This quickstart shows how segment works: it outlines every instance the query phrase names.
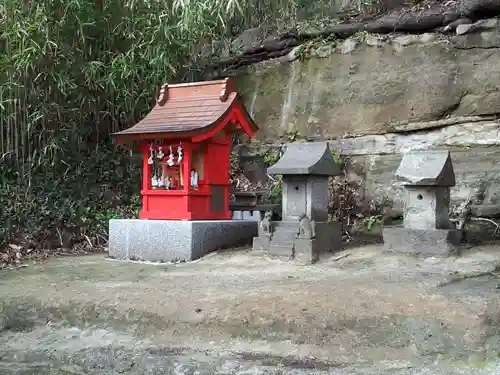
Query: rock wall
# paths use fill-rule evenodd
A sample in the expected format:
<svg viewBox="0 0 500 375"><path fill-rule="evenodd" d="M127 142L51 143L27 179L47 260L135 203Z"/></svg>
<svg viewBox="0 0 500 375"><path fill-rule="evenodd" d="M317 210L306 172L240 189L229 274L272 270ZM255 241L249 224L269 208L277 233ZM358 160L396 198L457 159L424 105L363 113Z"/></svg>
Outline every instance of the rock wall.
<svg viewBox="0 0 500 375"><path fill-rule="evenodd" d="M364 33L336 43L324 42L310 47L310 58L289 62L289 56L253 65L237 75L239 88L244 94L247 107L260 127L259 140L264 143L272 143L288 134L297 134L310 140L329 139L333 147L352 157L362 167L358 173L365 179L366 195L377 198L387 198L394 202L390 214L397 217L401 212L400 188L394 183L393 176L403 152L414 149L446 148L451 150L457 178L457 187L452 191L455 201L463 200L470 194L475 195L476 213L486 216L500 216L500 123L495 117L500 111L500 28L475 33L447 37L437 33L417 35L396 35L383 37Z"/></svg>

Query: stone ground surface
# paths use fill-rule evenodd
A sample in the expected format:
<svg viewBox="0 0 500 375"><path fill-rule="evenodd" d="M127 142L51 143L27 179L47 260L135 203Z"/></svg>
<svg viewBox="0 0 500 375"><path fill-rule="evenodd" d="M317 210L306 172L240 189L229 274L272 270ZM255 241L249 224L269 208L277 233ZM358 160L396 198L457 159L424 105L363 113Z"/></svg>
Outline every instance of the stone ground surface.
<svg viewBox="0 0 500 375"><path fill-rule="evenodd" d="M206 257L196 263L153 265L106 260L104 255L54 259L43 265L32 265L19 271L0 271L0 374L296 374L372 374L411 375L500 374L500 279L496 274L500 264L500 245L487 245L467 250L461 257L427 258L383 253L379 244L327 255L315 266L299 266L292 263L255 257L247 250L224 252ZM347 253L351 254L341 259L336 258Z"/></svg>

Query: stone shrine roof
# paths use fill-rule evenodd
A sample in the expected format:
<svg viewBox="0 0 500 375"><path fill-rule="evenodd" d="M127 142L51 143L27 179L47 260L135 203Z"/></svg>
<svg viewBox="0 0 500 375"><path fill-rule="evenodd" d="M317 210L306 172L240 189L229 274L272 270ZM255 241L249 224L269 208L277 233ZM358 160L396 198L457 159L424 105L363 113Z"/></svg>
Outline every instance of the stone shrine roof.
<svg viewBox="0 0 500 375"><path fill-rule="evenodd" d="M413 151L404 154L401 162L396 172L396 179L405 185L420 186L442 186L451 187L456 185L454 169L449 151Z"/></svg>
<svg viewBox="0 0 500 375"><path fill-rule="evenodd" d="M286 149L283 155L277 163L267 169L269 174L290 175L319 175L334 176L342 174L341 168L334 160L331 151L327 142L314 142L310 143L290 143L286 145Z"/></svg>
<svg viewBox="0 0 500 375"><path fill-rule="evenodd" d="M166 84L162 85L159 96L154 107L148 115L132 127L113 134L119 139L126 139L133 140L137 139L156 138L188 137L208 132L222 122L226 120L228 115L235 109L239 112L238 120L244 120L254 132L258 129L251 117L246 110L240 95L236 92L234 82L230 77L226 79L173 85Z"/></svg>

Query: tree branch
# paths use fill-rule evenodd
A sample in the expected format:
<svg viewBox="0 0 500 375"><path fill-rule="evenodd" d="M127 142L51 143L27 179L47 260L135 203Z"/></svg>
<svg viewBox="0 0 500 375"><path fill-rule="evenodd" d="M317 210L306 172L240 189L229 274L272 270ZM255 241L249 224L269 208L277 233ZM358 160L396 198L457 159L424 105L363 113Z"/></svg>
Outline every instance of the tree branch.
<svg viewBox="0 0 500 375"><path fill-rule="evenodd" d="M466 200L459 205L451 212L451 216L450 221L456 225L456 229L458 229L464 232L467 222L470 221L471 216L472 204L472 200L470 196Z"/></svg>
<svg viewBox="0 0 500 375"><path fill-rule="evenodd" d="M422 33L431 31L452 32L460 25L466 23L473 23L482 19L495 17L500 15L500 0L458 0L456 4L452 2L443 4L436 3L428 7L396 9L380 15L370 20L359 22L347 22L331 26L316 32L299 32L294 28L288 31L277 38L246 47L241 55L214 62L207 69L220 69L224 71L285 55L294 47L311 39L324 38L333 35L338 38L345 39L361 31L384 34L398 32Z"/></svg>
<svg viewBox="0 0 500 375"><path fill-rule="evenodd" d="M493 235L497 235L496 236L500 235L500 224L499 224L492 220L487 218L477 217L473 217L469 220L474 221L481 221L488 222L492 224L496 227L493 233Z"/></svg>

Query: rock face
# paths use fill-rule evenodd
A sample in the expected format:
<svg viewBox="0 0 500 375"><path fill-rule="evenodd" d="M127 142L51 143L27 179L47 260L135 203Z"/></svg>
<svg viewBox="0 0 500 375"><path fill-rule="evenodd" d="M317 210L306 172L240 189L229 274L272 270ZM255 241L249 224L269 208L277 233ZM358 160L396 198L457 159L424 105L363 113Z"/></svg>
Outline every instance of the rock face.
<svg viewBox="0 0 500 375"><path fill-rule="evenodd" d="M495 119L500 107L500 71L497 66L500 55L500 29L493 28L474 33L446 37L440 34L404 35L385 37L363 34L329 47L325 44L311 47L311 58L287 62L277 59L254 65L244 72L238 72L239 89L244 92L247 107L260 127L259 137L262 142L276 142L277 138L296 133L311 140L330 139L332 147L353 158L362 168L368 195L393 201L394 216L401 214L400 188L395 184L394 173L404 151L447 148L451 150L458 184L452 190L452 201L464 200L469 194L476 196L476 209L490 217L500 213L500 122Z"/></svg>
<svg viewBox="0 0 500 375"><path fill-rule="evenodd" d="M442 149L450 149L456 177L456 186L451 189L452 205L464 200L471 194L475 199L475 213L481 216L498 216L500 212L500 150L498 146L500 138L500 126L498 122L491 121L468 123L404 134L398 133L389 133L382 135L368 135L331 141L331 147L339 150L341 154L348 155L352 157L364 179L367 195L376 200L389 200L393 202L390 216L401 216L403 207L402 188L396 181L395 172L402 158L402 153L411 150Z"/></svg>
<svg viewBox="0 0 500 375"><path fill-rule="evenodd" d="M350 53L339 53L330 48L330 56L289 63L270 62L254 65L251 73L240 75L240 89L245 92L249 110L261 126L260 138L271 139L289 130L297 130L304 136L312 136L324 138L336 138L349 134L381 134L393 132L399 122L428 121L454 116L489 115L496 114L500 105L498 90L500 82L500 71L496 65L500 54L500 33L496 31L452 37L452 41L436 37L427 42L428 34L424 34L416 41L413 36L402 36L386 41L382 45L373 47L372 36L368 38ZM344 42L339 48L343 51L349 50L346 46L353 44ZM320 56L324 56L325 47L321 46L318 50Z"/></svg>

